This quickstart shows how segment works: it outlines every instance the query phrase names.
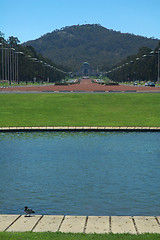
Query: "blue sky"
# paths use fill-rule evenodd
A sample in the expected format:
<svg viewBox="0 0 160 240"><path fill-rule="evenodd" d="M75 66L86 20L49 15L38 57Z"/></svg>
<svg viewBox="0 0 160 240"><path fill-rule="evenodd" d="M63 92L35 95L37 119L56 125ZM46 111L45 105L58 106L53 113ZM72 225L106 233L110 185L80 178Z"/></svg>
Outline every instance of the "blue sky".
<svg viewBox="0 0 160 240"><path fill-rule="evenodd" d="M2 0L0 4L0 31L5 34L5 38L12 36L18 37L21 43L26 41L35 39L47 33L66 26L97 23L107 28L126 33L126 32L148 37L152 37L160 39L160 0Z"/></svg>

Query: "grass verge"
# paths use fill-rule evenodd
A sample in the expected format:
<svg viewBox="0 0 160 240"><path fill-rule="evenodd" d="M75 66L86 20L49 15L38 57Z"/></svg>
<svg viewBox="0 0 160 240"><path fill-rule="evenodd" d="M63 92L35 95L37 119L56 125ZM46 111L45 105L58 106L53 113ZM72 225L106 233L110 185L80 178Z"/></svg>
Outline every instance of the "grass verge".
<svg viewBox="0 0 160 240"><path fill-rule="evenodd" d="M156 240L160 239L160 234L144 234L140 235L120 234L82 234L62 233L48 233L50 232L42 233L34 233L30 232L20 233L11 233L3 232L1 233L0 234L0 239L3 240L36 240L34 239L43 240L52 240L50 239L59 240Z"/></svg>
<svg viewBox="0 0 160 240"><path fill-rule="evenodd" d="M127 93L101 94L52 94L50 93L44 94L38 93L40 94L0 94L0 127L11 126L160 126L160 94L147 94Z"/></svg>

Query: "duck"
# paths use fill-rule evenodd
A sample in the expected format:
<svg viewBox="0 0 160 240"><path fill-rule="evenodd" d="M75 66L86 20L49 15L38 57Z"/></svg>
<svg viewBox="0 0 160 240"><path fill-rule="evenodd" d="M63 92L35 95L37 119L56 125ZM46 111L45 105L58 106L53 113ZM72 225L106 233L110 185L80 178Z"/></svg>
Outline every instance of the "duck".
<svg viewBox="0 0 160 240"><path fill-rule="evenodd" d="M24 211L26 214L26 216L30 216L32 214L36 212L34 211L31 209L30 210L27 206L24 207Z"/></svg>

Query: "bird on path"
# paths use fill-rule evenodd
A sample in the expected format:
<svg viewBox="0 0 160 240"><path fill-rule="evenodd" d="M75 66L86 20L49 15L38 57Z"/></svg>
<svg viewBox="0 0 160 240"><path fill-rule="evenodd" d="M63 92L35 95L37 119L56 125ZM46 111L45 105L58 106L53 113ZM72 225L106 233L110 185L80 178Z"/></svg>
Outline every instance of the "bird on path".
<svg viewBox="0 0 160 240"><path fill-rule="evenodd" d="M36 213L31 209L30 209L26 206L24 207L24 211L26 214L26 216L30 216L31 214Z"/></svg>

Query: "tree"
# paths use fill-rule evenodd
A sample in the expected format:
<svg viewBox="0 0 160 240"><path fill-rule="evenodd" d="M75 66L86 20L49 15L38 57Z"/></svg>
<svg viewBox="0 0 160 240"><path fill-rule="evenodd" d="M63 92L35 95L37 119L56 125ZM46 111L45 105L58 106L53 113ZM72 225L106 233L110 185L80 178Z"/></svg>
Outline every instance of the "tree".
<svg viewBox="0 0 160 240"><path fill-rule="evenodd" d="M3 41L4 43L4 35L5 37L4 32L3 34L0 30L0 42L2 42Z"/></svg>
<svg viewBox="0 0 160 240"><path fill-rule="evenodd" d="M19 39L16 37L10 36L8 39L8 44L12 46L13 47L17 46L18 44L19 43L20 43Z"/></svg>

